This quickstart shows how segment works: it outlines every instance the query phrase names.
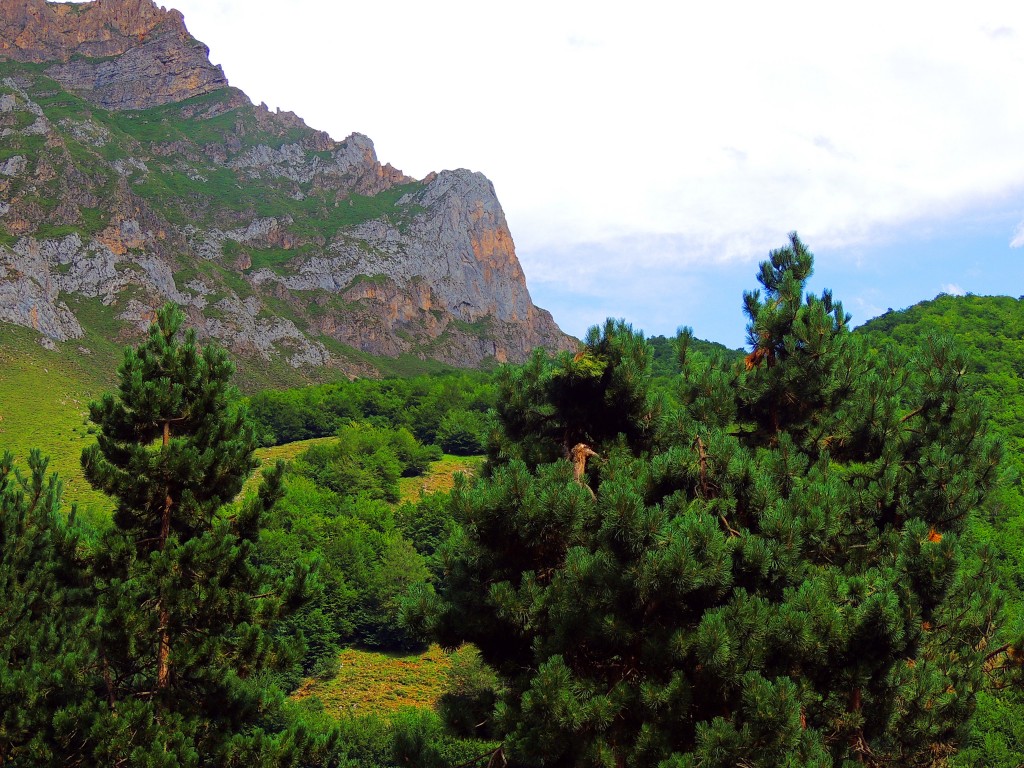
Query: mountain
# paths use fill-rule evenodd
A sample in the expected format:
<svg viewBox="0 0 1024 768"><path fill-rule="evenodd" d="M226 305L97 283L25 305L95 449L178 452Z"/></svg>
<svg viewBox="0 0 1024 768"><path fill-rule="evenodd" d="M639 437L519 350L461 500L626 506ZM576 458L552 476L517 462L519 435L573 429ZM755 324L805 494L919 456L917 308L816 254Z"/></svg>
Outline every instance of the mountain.
<svg viewBox="0 0 1024 768"><path fill-rule="evenodd" d="M307 126L297 115L254 105L209 61L207 48L188 34L182 15L145 0L97 0L76 5L40 0L0 0L0 320L37 330L45 346L88 352L96 335L123 341L147 327L155 307L170 299L181 305L201 337L221 341L238 359L243 371L265 368L314 374L318 369L367 374L386 365L386 358L413 358L460 366L523 360L532 348L571 349L575 344L530 297L503 212L490 181L467 170L442 171L417 180L378 160L371 139L355 133L340 142Z"/></svg>

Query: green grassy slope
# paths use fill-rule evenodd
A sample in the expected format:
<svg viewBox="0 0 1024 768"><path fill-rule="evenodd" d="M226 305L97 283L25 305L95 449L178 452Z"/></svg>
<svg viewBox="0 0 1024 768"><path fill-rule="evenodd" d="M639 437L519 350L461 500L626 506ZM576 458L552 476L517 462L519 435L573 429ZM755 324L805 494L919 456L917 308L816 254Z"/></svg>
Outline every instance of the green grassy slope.
<svg viewBox="0 0 1024 768"><path fill-rule="evenodd" d="M87 419L88 402L98 397L108 386L89 363L91 357L80 353L77 357L43 349L36 341L36 334L32 331L0 322L0 451L11 450L22 467L30 449L37 448L50 458L50 468L57 471L64 482L66 502L77 503L84 516L109 515L110 504L105 496L93 490L84 479L79 461L82 449L95 440Z"/></svg>
<svg viewBox="0 0 1024 768"><path fill-rule="evenodd" d="M50 460L50 468L58 472L65 484L65 502L78 504L82 513L106 518L112 508L106 497L91 488L82 475L80 457L82 450L95 439L87 417L88 404L113 388L123 348L113 339L114 331L109 326L111 311L96 300L77 301L87 334L84 339L63 343L54 351L42 348L34 331L0 321L0 451L10 450L22 466L31 448L39 448ZM455 472L474 472L482 459L447 456L435 463L428 477L402 478L402 500L416 500L422 487L429 492L450 489ZM261 467L246 484L243 494L253 491L258 485L262 469L271 466L279 458L289 462L312 444L334 438L328 437L257 450ZM251 391L259 388L258 379L245 382Z"/></svg>

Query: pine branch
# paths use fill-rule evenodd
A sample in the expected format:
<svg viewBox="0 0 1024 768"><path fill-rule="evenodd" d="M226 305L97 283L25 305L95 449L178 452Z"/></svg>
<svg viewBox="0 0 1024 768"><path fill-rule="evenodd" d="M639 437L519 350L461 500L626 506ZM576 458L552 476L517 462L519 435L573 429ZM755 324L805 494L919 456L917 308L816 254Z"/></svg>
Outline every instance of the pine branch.
<svg viewBox="0 0 1024 768"><path fill-rule="evenodd" d="M732 527L723 513L719 513L719 518L729 533L731 537L737 537L741 536L741 533Z"/></svg>
<svg viewBox="0 0 1024 768"><path fill-rule="evenodd" d="M487 768L498 768L507 765L507 760L504 756L503 749L500 745L498 748L486 752L465 762L453 767L454 768L467 768L478 763L483 759L488 758ZM500 754L501 763L495 762L495 758Z"/></svg>
<svg viewBox="0 0 1024 768"><path fill-rule="evenodd" d="M921 405L908 413L903 417L901 418L900 422L901 424L905 423L925 410L926 405Z"/></svg>

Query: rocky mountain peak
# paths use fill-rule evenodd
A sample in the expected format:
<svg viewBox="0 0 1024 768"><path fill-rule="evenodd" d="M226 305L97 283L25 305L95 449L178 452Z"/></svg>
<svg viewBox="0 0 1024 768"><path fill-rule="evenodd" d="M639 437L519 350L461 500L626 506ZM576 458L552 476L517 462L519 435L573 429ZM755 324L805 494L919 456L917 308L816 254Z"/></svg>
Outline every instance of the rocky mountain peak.
<svg viewBox="0 0 1024 768"><path fill-rule="evenodd" d="M353 133L341 142L334 154L333 161L341 173L353 176L353 189L360 194L373 195L397 185L409 183L416 180L388 164L382 165L378 160L374 145L370 138L360 133Z"/></svg>
<svg viewBox="0 0 1024 768"><path fill-rule="evenodd" d="M481 174L462 169L431 174L419 181L380 161L370 138L357 132L340 141L308 127L298 115L257 105L228 85L219 67L210 66L206 47L189 36L180 12L163 10L148 0L102 0L74 5L33 0L0 0L0 320L33 328L48 346L86 343L96 328L117 328L124 339L146 328L154 308L169 300L181 305L201 337L216 339L254 368L282 363L312 377L324 366L362 374L386 368L385 358L417 358L462 366L522 360L538 345L557 351L575 346L546 311L533 306L505 217L491 182Z"/></svg>
<svg viewBox="0 0 1024 768"><path fill-rule="evenodd" d="M222 68L210 64L208 48L190 36L180 11L163 9L150 0L95 0L85 3L52 3L45 0L0 0L0 57L27 63L56 62L45 72L69 90L95 104L109 110L143 109L182 100L228 86Z"/></svg>

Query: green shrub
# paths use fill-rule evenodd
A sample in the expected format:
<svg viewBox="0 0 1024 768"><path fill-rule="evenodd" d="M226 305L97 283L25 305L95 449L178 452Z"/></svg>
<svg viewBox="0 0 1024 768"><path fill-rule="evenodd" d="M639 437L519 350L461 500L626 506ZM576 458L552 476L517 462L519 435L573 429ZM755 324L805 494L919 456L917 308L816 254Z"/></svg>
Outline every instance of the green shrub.
<svg viewBox="0 0 1024 768"><path fill-rule="evenodd" d="M485 451L488 420L486 414L476 411L459 409L450 411L442 418L437 434L438 441L444 451L451 454L464 456L477 455Z"/></svg>

